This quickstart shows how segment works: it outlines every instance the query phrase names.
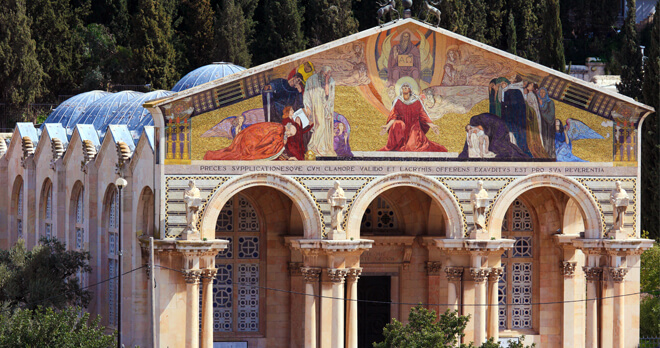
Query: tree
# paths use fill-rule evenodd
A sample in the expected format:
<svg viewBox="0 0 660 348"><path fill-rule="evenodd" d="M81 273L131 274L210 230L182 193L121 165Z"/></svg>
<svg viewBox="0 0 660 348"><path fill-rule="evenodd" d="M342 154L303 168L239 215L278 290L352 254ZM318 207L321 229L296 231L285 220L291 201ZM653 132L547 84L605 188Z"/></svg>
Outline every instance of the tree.
<svg viewBox="0 0 660 348"><path fill-rule="evenodd" d="M139 0L138 12L135 16L132 47L134 52L134 60L136 64L136 77L140 83L146 83L157 89L168 89L172 87L177 76L174 66L175 52L172 43L171 17L166 10L163 2L155 0Z"/></svg>
<svg viewBox="0 0 660 348"><path fill-rule="evenodd" d="M443 27L460 35L467 35L468 28L468 24L466 16L466 5L463 0L446 0L441 3L440 7L442 14L442 19L441 24Z"/></svg>
<svg viewBox="0 0 660 348"><path fill-rule="evenodd" d="M538 56L538 50L536 41L539 34L538 17L537 15L542 2L537 3L536 1L528 0L508 0L508 8L513 13L516 26L517 49L519 54L523 57L534 61Z"/></svg>
<svg viewBox="0 0 660 348"><path fill-rule="evenodd" d="M506 13L504 6L504 0L491 0L488 5L487 20L487 26L485 35L486 43L490 45L501 49L505 47L501 41L502 36L502 32L504 28L504 21Z"/></svg>
<svg viewBox="0 0 660 348"><path fill-rule="evenodd" d="M30 251L26 250L24 240L20 239L10 250L0 250L0 301L8 304L13 307L35 309L39 306L47 306L61 309L69 305L76 305L87 306L91 296L88 290L81 288L77 275L81 272L91 272L89 264L90 256L89 252L67 251L63 243L55 239L44 239Z"/></svg>
<svg viewBox="0 0 660 348"><path fill-rule="evenodd" d="M486 42L487 22L487 9L485 0L468 0L467 5L468 11L466 11L467 17L467 23L470 23L467 27L467 36L477 41L485 43Z"/></svg>
<svg viewBox="0 0 660 348"><path fill-rule="evenodd" d="M258 32L265 34L255 40L252 47L253 57L256 63L262 63L277 59L301 51L305 48L305 41L302 30L302 17L304 10L298 8L296 0L263 0L261 17L259 15Z"/></svg>
<svg viewBox="0 0 660 348"><path fill-rule="evenodd" d="M352 8L352 4L350 0L308 0L305 6L305 10L308 15L304 24L308 46L312 47L344 37L357 32L358 26L357 20L353 17Z"/></svg>
<svg viewBox="0 0 660 348"><path fill-rule="evenodd" d="M409 323L405 325L395 319L383 328L384 341L372 344L376 348L415 348L438 347L449 347L474 348L473 344L459 344L460 340L464 335L464 331L469 320L469 316L464 316L458 315L456 311L447 310L436 322L436 311L425 309L421 304L412 308L409 315ZM491 348L500 347L499 343L497 343L491 338L480 346L482 348ZM508 347L517 348L524 348L523 343L513 343Z"/></svg>
<svg viewBox="0 0 660 348"><path fill-rule="evenodd" d="M566 64L565 64L563 40L562 25L560 19L560 15L559 0L547 0L543 18L542 35L542 41L540 59L540 63L546 66L562 72L564 72Z"/></svg>
<svg viewBox="0 0 660 348"><path fill-rule="evenodd" d="M617 86L618 92L635 99L639 98L641 94L642 79L643 75L642 68L642 56L638 41L638 35L635 28L636 20L636 0L627 0L627 14L622 31L622 45L620 53L621 71L621 81Z"/></svg>
<svg viewBox="0 0 660 348"><path fill-rule="evenodd" d="M57 311L49 307L45 308L41 307L35 310L25 309L17 309L13 311L6 307L0 309L0 347L39 347L62 348L71 347L110 348L116 345L116 339L115 334L109 335L104 334L105 328L99 325L99 316L91 321L89 313L80 314L80 309L68 307L61 311Z"/></svg>
<svg viewBox="0 0 660 348"><path fill-rule="evenodd" d="M234 0L223 0L222 8L217 9L218 14L223 14L216 17L216 29L215 34L216 40L216 44L214 48L214 56L216 59L236 64L246 68L251 66L251 62L252 56L249 50L248 43L248 26L244 17L242 7L237 4Z"/></svg>
<svg viewBox="0 0 660 348"><path fill-rule="evenodd" d="M660 336L660 269L657 264L660 264L660 245L656 244L650 249L645 251L641 256L640 285L640 291L650 293L642 296L640 306L640 336L655 337Z"/></svg>
<svg viewBox="0 0 660 348"><path fill-rule="evenodd" d="M183 0L180 4L180 9L179 14L181 19L181 23L178 28L177 33L185 49L184 53L189 63L186 70L192 70L211 63L217 59L214 55L213 47L214 45L213 37L215 32L214 25L215 14L211 6L210 0ZM231 17L231 14L224 12L221 20L236 21L237 19Z"/></svg>
<svg viewBox="0 0 660 348"><path fill-rule="evenodd" d="M514 16L512 12L510 12L508 17L506 34L507 32L507 51L513 54L517 54L517 43L516 28L515 23Z"/></svg>
<svg viewBox="0 0 660 348"><path fill-rule="evenodd" d="M17 109L25 107L42 94L44 73L36 55L36 44L32 37L30 26L30 20L26 14L26 0L3 0L0 4L0 87L0 100L9 104L12 108Z"/></svg>

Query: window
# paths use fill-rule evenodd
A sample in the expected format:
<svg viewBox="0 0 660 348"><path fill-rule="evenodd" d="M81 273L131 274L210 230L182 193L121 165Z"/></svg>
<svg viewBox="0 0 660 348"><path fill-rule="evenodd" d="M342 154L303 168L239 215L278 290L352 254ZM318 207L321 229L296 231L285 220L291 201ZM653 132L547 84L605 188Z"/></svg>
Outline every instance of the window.
<svg viewBox="0 0 660 348"><path fill-rule="evenodd" d="M119 214L119 206L118 193L116 189L111 192L109 201L108 222L108 277L110 278L108 295L109 315L109 325L117 325L117 287L118 281L116 277L118 276L118 264L119 244L118 240Z"/></svg>
<svg viewBox="0 0 660 348"><path fill-rule="evenodd" d="M532 329L532 287L534 255L532 246L533 240L533 226L532 217L527 207L517 198L508 210L503 221L502 232L502 237L515 240L513 248L505 253L502 257L502 266L504 271L498 284L499 302L499 328L503 330ZM507 303L511 305L505 307Z"/></svg>
<svg viewBox="0 0 660 348"><path fill-rule="evenodd" d="M261 294L259 286L261 279L260 275L261 267L260 262L263 256L261 244L261 225L256 211L247 199L242 196L238 195L228 201L221 211L216 224L216 238L229 240L228 247L216 256L216 267L218 271L214 284L214 316L213 327L215 332L243 334L241 333L258 333L261 329L260 316Z"/></svg>
<svg viewBox="0 0 660 348"><path fill-rule="evenodd" d="M361 234L396 234L398 230L398 219L395 212L391 207L390 203L379 195L375 200L372 201L366 210L362 218L361 227Z"/></svg>
<svg viewBox="0 0 660 348"><path fill-rule="evenodd" d="M46 182L45 190L44 200L45 198L44 207L44 235L47 239L52 237L52 185L50 182Z"/></svg>
<svg viewBox="0 0 660 348"><path fill-rule="evenodd" d="M85 251L85 243L86 235L85 237L84 218L83 209L84 189L80 188L79 192L75 201L75 215L74 213L75 221L74 227L76 235L75 239L75 249L78 251ZM78 277L80 281L81 287L86 287L88 282L87 279L87 272L78 271Z"/></svg>
<svg viewBox="0 0 660 348"><path fill-rule="evenodd" d="M17 214L16 216L17 222L16 226L17 230L17 237L20 239L24 238L23 237L23 186L21 182L18 193L17 198Z"/></svg>

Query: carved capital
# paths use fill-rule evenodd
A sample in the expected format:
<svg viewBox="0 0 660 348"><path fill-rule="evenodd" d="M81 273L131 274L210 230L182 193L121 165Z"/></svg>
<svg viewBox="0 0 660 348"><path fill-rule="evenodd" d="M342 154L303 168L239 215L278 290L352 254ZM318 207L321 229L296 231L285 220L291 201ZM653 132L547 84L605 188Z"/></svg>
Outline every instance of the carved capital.
<svg viewBox="0 0 660 348"><path fill-rule="evenodd" d="M486 268L470 268L470 274L475 283L481 283L485 281L490 273L490 269Z"/></svg>
<svg viewBox="0 0 660 348"><path fill-rule="evenodd" d="M583 270L588 281L597 281L601 280L602 270L601 268L597 267L583 267Z"/></svg>
<svg viewBox="0 0 660 348"><path fill-rule="evenodd" d="M488 276L488 281L491 282L498 282L500 278L504 271L505 270L501 267L493 267L495 268L491 268L490 274Z"/></svg>
<svg viewBox="0 0 660 348"><path fill-rule="evenodd" d="M442 269L441 266L441 262L437 261L428 261L426 264L427 275L431 276L435 276L439 275Z"/></svg>
<svg viewBox="0 0 660 348"><path fill-rule="evenodd" d="M445 267L444 271L445 271L448 280L451 281L461 281L463 275L464 269L461 267Z"/></svg>
<svg viewBox="0 0 660 348"><path fill-rule="evenodd" d="M628 268L618 267L613 267L609 268L609 274L613 281L619 283L624 281L624 279L628 272Z"/></svg>
<svg viewBox="0 0 660 348"><path fill-rule="evenodd" d="M306 282L318 282L320 278L321 270L320 268L319 268L302 267L300 270Z"/></svg>
<svg viewBox="0 0 660 348"><path fill-rule="evenodd" d="M288 269L290 276L302 276L303 274L301 269L303 266L303 264L299 262L289 262L288 265Z"/></svg>
<svg viewBox="0 0 660 348"><path fill-rule="evenodd" d="M562 261L561 267L561 271L564 276L565 277L570 278L574 276L576 266L577 262L573 261Z"/></svg>
<svg viewBox="0 0 660 348"><path fill-rule="evenodd" d="M362 268L351 268L346 270L347 273L346 274L347 281L356 282L359 278L361 274L362 270Z"/></svg>
<svg viewBox="0 0 660 348"><path fill-rule="evenodd" d="M199 284L202 273L202 270L198 269L194 269L190 270L191 269L187 270L183 270L184 278L186 283L189 284Z"/></svg>
<svg viewBox="0 0 660 348"><path fill-rule="evenodd" d="M327 273L328 279L332 282L339 283L343 283L347 273L346 269L342 269L330 268L331 269L327 269Z"/></svg>
<svg viewBox="0 0 660 348"><path fill-rule="evenodd" d="M218 269L214 268L208 268L202 270L202 278L205 280L211 280L211 281L216 277Z"/></svg>

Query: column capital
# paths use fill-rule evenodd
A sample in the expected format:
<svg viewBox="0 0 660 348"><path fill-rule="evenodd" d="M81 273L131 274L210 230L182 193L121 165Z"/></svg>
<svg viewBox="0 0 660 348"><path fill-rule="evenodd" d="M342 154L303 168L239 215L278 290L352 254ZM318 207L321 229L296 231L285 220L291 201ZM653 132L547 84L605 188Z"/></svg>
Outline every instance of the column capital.
<svg viewBox="0 0 660 348"><path fill-rule="evenodd" d="M441 266L442 266L441 262L437 261L427 261L426 264L427 275L431 276L435 276L439 275L442 269Z"/></svg>
<svg viewBox="0 0 660 348"><path fill-rule="evenodd" d="M302 271L303 263L299 262L289 262L288 265L288 269L290 276L301 276L303 275Z"/></svg>
<svg viewBox="0 0 660 348"><path fill-rule="evenodd" d="M187 284L199 284L202 273L202 270L198 269L186 269L188 270L183 270L184 279Z"/></svg>
<svg viewBox="0 0 660 348"><path fill-rule="evenodd" d="M301 272L306 282L318 282L320 278L321 270L320 268L302 267L300 268Z"/></svg>
<svg viewBox="0 0 660 348"><path fill-rule="evenodd" d="M501 267L492 267L488 276L488 281L493 282L498 282L500 278L504 271L505 270Z"/></svg>
<svg viewBox="0 0 660 348"><path fill-rule="evenodd" d="M617 283L620 283L624 281L624 279L628 272L628 269L623 267L610 267L609 270L609 274L613 281Z"/></svg>
<svg viewBox="0 0 660 348"><path fill-rule="evenodd" d="M586 267L586 266L582 268L584 272L587 280L590 281L597 281L601 280L602 270L603 272L602 268L596 267Z"/></svg>
<svg viewBox="0 0 660 348"><path fill-rule="evenodd" d="M347 272L345 269L329 268L327 270L327 276L330 281L334 283L343 283L345 279Z"/></svg>
<svg viewBox="0 0 660 348"><path fill-rule="evenodd" d="M449 281L460 281L462 278L464 270L463 267L453 267L449 266L444 268L444 270L446 274Z"/></svg>
<svg viewBox="0 0 660 348"><path fill-rule="evenodd" d="M562 261L561 266L561 271L562 273L565 278L571 278L574 276L575 270L577 263L576 261Z"/></svg>
<svg viewBox="0 0 660 348"><path fill-rule="evenodd" d="M203 269L201 275L203 281L206 280L212 280L216 277L218 270L217 268L205 268L207 269Z"/></svg>
<svg viewBox="0 0 660 348"><path fill-rule="evenodd" d="M354 282L358 280L361 274L362 270L362 268L351 268L346 270L346 276L348 281L350 281Z"/></svg>
<svg viewBox="0 0 660 348"><path fill-rule="evenodd" d="M475 283L481 283L485 281L489 275L491 270L488 268L470 268L470 274Z"/></svg>

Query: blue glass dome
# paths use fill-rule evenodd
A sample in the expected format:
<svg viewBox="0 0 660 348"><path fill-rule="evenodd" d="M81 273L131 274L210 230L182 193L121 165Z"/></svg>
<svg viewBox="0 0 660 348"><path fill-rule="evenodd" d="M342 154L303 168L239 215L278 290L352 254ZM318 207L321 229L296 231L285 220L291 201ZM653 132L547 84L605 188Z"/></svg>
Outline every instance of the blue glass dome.
<svg viewBox="0 0 660 348"><path fill-rule="evenodd" d="M75 126L88 106L97 100L111 94L110 92L95 90L76 95L62 102L57 108L52 111L42 125L41 127L42 131L45 123L60 123L66 129L69 136L71 135Z"/></svg>
<svg viewBox="0 0 660 348"><path fill-rule="evenodd" d="M216 80L235 73L245 70L243 67L229 63L223 62L218 62L198 68L189 73L179 80L172 89L173 92L179 92L211 81Z"/></svg>
<svg viewBox="0 0 660 348"><path fill-rule="evenodd" d="M124 103L120 108L116 110L112 119L101 128L105 129L107 125L116 124L125 124L128 128L136 144L145 126L153 126L154 124L152 116L142 105L146 102L151 100L163 98L173 94L173 92L162 90L158 90L143 94Z"/></svg>
<svg viewBox="0 0 660 348"><path fill-rule="evenodd" d="M77 123L82 124L92 124L97 131L100 131L101 135L105 133L105 129L109 123L114 117L117 110L122 107L125 102L140 96L144 94L144 93L132 91L123 91L108 95L95 101L95 102L89 105Z"/></svg>

